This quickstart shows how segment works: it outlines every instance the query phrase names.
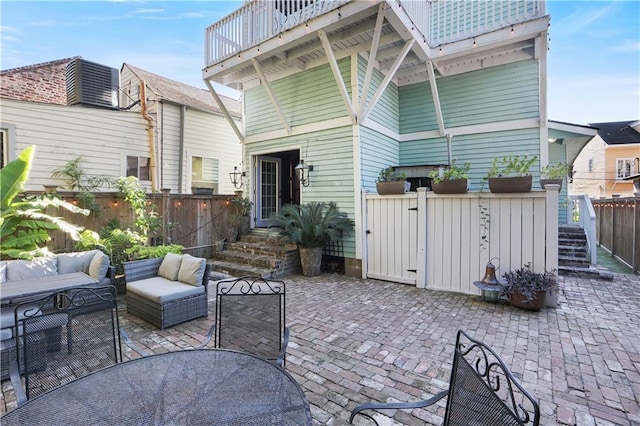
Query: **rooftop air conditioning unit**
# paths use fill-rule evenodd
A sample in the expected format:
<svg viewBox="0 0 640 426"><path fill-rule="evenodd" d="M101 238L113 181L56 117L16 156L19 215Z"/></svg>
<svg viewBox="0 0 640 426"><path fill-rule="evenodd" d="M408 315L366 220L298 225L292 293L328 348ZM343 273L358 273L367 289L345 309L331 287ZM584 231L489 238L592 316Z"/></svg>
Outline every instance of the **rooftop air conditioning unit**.
<svg viewBox="0 0 640 426"><path fill-rule="evenodd" d="M118 109L119 74L117 69L94 63L78 58L68 63L66 69L67 95L67 101L68 105L84 104L114 109Z"/></svg>

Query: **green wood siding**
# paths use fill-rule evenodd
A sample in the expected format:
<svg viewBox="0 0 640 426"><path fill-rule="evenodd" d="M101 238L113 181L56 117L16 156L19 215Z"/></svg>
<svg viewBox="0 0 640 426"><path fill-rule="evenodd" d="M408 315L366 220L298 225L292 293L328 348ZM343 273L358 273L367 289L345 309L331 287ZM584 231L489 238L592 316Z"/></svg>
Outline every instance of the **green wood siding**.
<svg viewBox="0 0 640 426"><path fill-rule="evenodd" d="M371 192L376 192L376 187L375 183L381 169L390 166L396 166L400 165L400 155L399 146L397 141L375 131L365 127L361 127L360 133L361 147L361 185Z"/></svg>
<svg viewBox="0 0 640 426"><path fill-rule="evenodd" d="M347 110L329 65L320 66L271 82L271 87L290 126L297 126L347 116ZM264 87L261 86L245 90L246 136L282 129L282 123ZM342 76L349 92L350 70L350 58L345 58L338 62Z"/></svg>
<svg viewBox="0 0 640 426"><path fill-rule="evenodd" d="M437 83L445 127L454 127L539 117L539 85L538 68L534 59L437 79ZM400 133L408 133L438 129L429 82L424 82L413 85L399 87L400 103Z"/></svg>
<svg viewBox="0 0 640 426"><path fill-rule="evenodd" d="M567 224L569 220L570 209L568 209L568 202L567 204L568 196L567 189L568 185L566 176L564 179L559 195L558 212L559 224ZM560 162L566 163L566 148L564 144L556 143L549 143L549 164L556 164Z"/></svg>
<svg viewBox="0 0 640 426"><path fill-rule="evenodd" d="M359 197L359 189L354 188L352 137L352 126L337 128L319 131L300 136L276 139L252 143L246 146L245 164L251 164L251 155L266 155L270 152L274 152L302 149L302 153L307 164L315 166L310 176L311 185L302 188L302 203L314 201L322 202L336 201L341 211L345 211L355 221L355 197ZM355 239L352 235L344 239L344 256L355 258Z"/></svg>
<svg viewBox="0 0 640 426"><path fill-rule="evenodd" d="M368 119L376 122L397 133L399 132L399 117L400 103L398 87L391 81L378 101L375 106L368 115ZM378 70L374 68L368 92L368 97L369 101L373 98L385 76ZM367 61L358 55L358 80L359 92L362 93L367 65Z"/></svg>
<svg viewBox="0 0 640 426"><path fill-rule="evenodd" d="M459 163L470 162L471 166L470 176L471 190L479 190L482 184L481 180L486 174L490 168L494 158L511 154L515 155L522 154L536 155L539 159L540 151L539 147L540 133L538 128L485 133L452 137L452 155ZM402 166L429 164L447 163L448 159L446 138L438 138L437 139L419 140L400 143L400 157ZM539 169L539 160L531 169L534 179L534 185L538 185Z"/></svg>

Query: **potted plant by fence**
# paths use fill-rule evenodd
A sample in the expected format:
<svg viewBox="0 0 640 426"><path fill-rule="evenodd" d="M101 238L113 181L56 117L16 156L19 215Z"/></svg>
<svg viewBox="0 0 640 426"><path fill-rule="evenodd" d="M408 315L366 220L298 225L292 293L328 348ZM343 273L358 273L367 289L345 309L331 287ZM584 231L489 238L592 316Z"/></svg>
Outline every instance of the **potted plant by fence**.
<svg viewBox="0 0 640 426"><path fill-rule="evenodd" d="M537 159L537 156L521 155L510 155L500 158L502 159L495 158L491 168L485 178L488 180L489 188L492 193L509 193L530 192L532 185L532 176L530 173L530 169Z"/></svg>
<svg viewBox="0 0 640 426"><path fill-rule="evenodd" d="M240 196L237 196L231 199L230 203L232 207L232 212L230 216L231 227L230 227L228 235L228 241L232 242L236 241L238 236L244 234L248 231L250 225L249 220L251 215L253 203L248 198Z"/></svg>
<svg viewBox="0 0 640 426"><path fill-rule="evenodd" d="M408 191L410 188L410 183L406 181L406 177L405 173L395 171L392 166L381 169L376 183L376 187L378 194L382 195L401 194Z"/></svg>
<svg viewBox="0 0 640 426"><path fill-rule="evenodd" d="M560 162L556 164L551 164L544 166L541 170L541 174L540 185L543 190L547 184L556 184L560 185L559 191L561 190L564 177L568 174L569 167L566 163Z"/></svg>
<svg viewBox="0 0 640 426"><path fill-rule="evenodd" d="M354 221L348 218L346 213L340 212L335 202L310 202L300 206L288 204L282 207L281 211L270 218L270 225L279 228L278 233L283 236L288 238L298 245L303 272L304 276L314 276L320 274L323 247L329 242L339 239L353 231Z"/></svg>
<svg viewBox="0 0 640 426"><path fill-rule="evenodd" d="M539 310L545 305L546 295L550 290L554 290L557 286L557 281L555 271L546 271L542 273L537 273L532 271L529 264L525 264L522 268L503 274L504 282L501 284L502 288L502 293L508 297L512 305L527 310Z"/></svg>
<svg viewBox="0 0 640 426"><path fill-rule="evenodd" d="M431 188L435 194L462 194L467 192L468 184L468 173L470 169L470 163L466 163L462 166L458 166L454 159L449 166L445 168L431 170L428 175L432 180Z"/></svg>

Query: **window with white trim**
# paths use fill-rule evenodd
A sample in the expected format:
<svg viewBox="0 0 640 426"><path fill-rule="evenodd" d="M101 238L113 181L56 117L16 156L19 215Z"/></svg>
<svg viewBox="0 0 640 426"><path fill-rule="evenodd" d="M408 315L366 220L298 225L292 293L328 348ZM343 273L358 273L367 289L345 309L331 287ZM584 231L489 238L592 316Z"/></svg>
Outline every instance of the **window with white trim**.
<svg viewBox="0 0 640 426"><path fill-rule="evenodd" d="M9 144L8 129L2 128L0 130L0 151L1 149L0 156L0 168L4 167L9 161L8 157L9 149Z"/></svg>
<svg viewBox="0 0 640 426"><path fill-rule="evenodd" d="M150 181L150 157L127 156L126 158L127 162L126 177L133 176L137 177L139 181Z"/></svg>
<svg viewBox="0 0 640 426"><path fill-rule="evenodd" d="M191 156L191 170L192 174L191 185L192 188L202 188L213 189L214 194L218 192L220 163L219 159L215 158L200 156Z"/></svg>
<svg viewBox="0 0 640 426"><path fill-rule="evenodd" d="M616 159L616 179L619 180L623 179L632 175L633 166L634 160L633 158L625 158L623 159Z"/></svg>

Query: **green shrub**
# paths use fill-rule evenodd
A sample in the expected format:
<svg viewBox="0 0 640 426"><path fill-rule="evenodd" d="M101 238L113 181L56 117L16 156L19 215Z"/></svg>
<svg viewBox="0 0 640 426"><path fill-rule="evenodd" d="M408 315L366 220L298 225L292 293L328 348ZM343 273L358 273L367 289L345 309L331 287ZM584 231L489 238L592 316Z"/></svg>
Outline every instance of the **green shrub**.
<svg viewBox="0 0 640 426"><path fill-rule="evenodd" d="M163 257L168 253L181 254L185 246L174 244L169 245L147 246L137 245L128 250L128 254L129 260L147 259L152 258Z"/></svg>

